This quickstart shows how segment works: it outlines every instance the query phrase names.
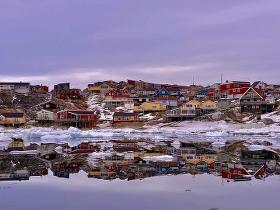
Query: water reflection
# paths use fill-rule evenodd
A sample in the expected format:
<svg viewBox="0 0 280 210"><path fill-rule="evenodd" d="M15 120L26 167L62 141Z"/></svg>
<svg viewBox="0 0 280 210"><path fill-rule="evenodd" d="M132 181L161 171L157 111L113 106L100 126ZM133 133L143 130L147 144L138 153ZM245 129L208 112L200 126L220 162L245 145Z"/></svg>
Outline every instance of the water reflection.
<svg viewBox="0 0 280 210"><path fill-rule="evenodd" d="M127 181L165 175L192 174L192 175L205 174L220 177L226 181L250 181L253 179L264 179L269 176L275 175L279 175L280 171L279 160L279 153L268 146L270 145L250 145L243 141L232 142L220 148L214 148L208 143L162 142L154 142L146 140L139 141L127 140L121 140L109 142L86 142L74 147L70 147L66 144L45 143L40 145L34 144L25 146L22 139L13 139L6 149L0 152L0 181L19 180L28 180L34 176L47 176L50 170L53 176L70 179L71 175L84 171L90 179L97 179L110 180L119 179Z"/></svg>

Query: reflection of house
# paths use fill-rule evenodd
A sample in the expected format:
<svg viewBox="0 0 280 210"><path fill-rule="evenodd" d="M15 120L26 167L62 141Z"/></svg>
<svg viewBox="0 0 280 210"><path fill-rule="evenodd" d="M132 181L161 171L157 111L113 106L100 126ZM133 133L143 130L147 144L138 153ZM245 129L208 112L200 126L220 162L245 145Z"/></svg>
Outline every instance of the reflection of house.
<svg viewBox="0 0 280 210"><path fill-rule="evenodd" d="M261 113L272 112L275 106L275 103L273 103L273 99L271 102L265 100L261 92L256 89L252 88L250 88L241 96L240 101L241 110L242 112L246 112Z"/></svg>
<svg viewBox="0 0 280 210"><path fill-rule="evenodd" d="M198 149L194 150L194 147L191 151L186 154L183 154L182 156L185 160L187 163L194 164L200 164L204 163L206 164L210 164L214 163L217 159L217 155L216 152L208 149Z"/></svg>
<svg viewBox="0 0 280 210"><path fill-rule="evenodd" d="M221 173L223 178L225 178L236 181L247 181L251 180L251 177L247 170L241 165L239 164L228 164L228 167L224 169L222 169Z"/></svg>
<svg viewBox="0 0 280 210"><path fill-rule="evenodd" d="M64 126L70 126L82 128L91 128L96 126L97 122L97 117L94 111L74 110L64 110L56 113L56 121L59 125Z"/></svg>
<svg viewBox="0 0 280 210"><path fill-rule="evenodd" d="M7 112L5 113L1 113L0 116L0 125L7 126L14 126L19 127L17 126L25 125L26 123L26 118L24 113L18 112Z"/></svg>
<svg viewBox="0 0 280 210"><path fill-rule="evenodd" d="M114 150L119 152L128 151L136 151L138 150L138 146L136 142L135 141L125 140L117 140L119 141L114 141L113 144L113 148Z"/></svg>
<svg viewBox="0 0 280 210"><path fill-rule="evenodd" d="M137 113L125 112L115 112L113 116L113 123L129 122L138 122L139 120L138 114Z"/></svg>
<svg viewBox="0 0 280 210"><path fill-rule="evenodd" d="M98 149L96 144L87 142L84 142L78 145L79 146L72 147L70 154L74 154L87 153L91 153L97 151L97 149Z"/></svg>
<svg viewBox="0 0 280 210"><path fill-rule="evenodd" d="M161 112L166 111L166 105L160 104L162 103L152 102L146 102L142 103L142 104L138 106L134 106L134 111L137 112Z"/></svg>
<svg viewBox="0 0 280 210"><path fill-rule="evenodd" d="M7 151L23 151L25 146L24 147L24 143L22 139L14 138L11 143L9 143Z"/></svg>

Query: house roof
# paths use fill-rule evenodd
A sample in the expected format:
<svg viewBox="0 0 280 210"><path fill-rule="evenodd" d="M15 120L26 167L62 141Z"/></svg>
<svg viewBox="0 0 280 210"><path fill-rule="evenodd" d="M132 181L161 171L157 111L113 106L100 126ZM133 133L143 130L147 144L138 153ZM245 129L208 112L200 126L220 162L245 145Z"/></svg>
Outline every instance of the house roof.
<svg viewBox="0 0 280 210"><path fill-rule="evenodd" d="M250 87L251 88L247 88L249 89L241 96L242 99L244 95L245 96L249 90L252 90L259 96L263 99L265 98L261 95L261 93L262 95L261 90Z"/></svg>
<svg viewBox="0 0 280 210"><path fill-rule="evenodd" d="M115 111L114 116L138 116L138 114L136 113L122 112L116 112Z"/></svg>
<svg viewBox="0 0 280 210"><path fill-rule="evenodd" d="M177 101L177 99L174 95L174 97L171 96L163 97L158 96L160 97L154 97L153 100L160 101Z"/></svg>
<svg viewBox="0 0 280 210"><path fill-rule="evenodd" d="M30 83L24 82L0 82L0 85L20 85L25 86L30 85Z"/></svg>
<svg viewBox="0 0 280 210"><path fill-rule="evenodd" d="M95 114L95 112L94 111L80 110L63 110L58 112L59 113L64 112L68 112L75 115L88 115Z"/></svg>
<svg viewBox="0 0 280 210"><path fill-rule="evenodd" d="M73 114L76 115L91 115L96 113L93 111L79 110L69 110L68 112Z"/></svg>
<svg viewBox="0 0 280 210"><path fill-rule="evenodd" d="M20 113L18 112L12 113L13 112L9 113L2 113L1 115L6 118L22 118L24 115L24 113Z"/></svg>

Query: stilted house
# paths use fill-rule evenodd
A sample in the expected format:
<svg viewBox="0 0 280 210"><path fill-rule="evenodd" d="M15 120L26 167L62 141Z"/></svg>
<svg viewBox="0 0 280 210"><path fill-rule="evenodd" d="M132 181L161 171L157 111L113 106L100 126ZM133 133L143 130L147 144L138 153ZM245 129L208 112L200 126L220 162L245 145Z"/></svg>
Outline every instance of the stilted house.
<svg viewBox="0 0 280 210"><path fill-rule="evenodd" d="M0 113L0 125L5 126L9 126L18 127L26 124L27 121L26 118L25 114L22 112L3 112L5 113Z"/></svg>
<svg viewBox="0 0 280 210"><path fill-rule="evenodd" d="M265 97L260 89L255 89L251 87L241 96L240 101L241 112L247 112L261 114L273 111L275 107L275 103L271 102L272 101L265 100Z"/></svg>
<svg viewBox="0 0 280 210"><path fill-rule="evenodd" d="M115 112L113 116L113 124L117 123L132 122L138 122L139 120L138 113L124 112Z"/></svg>
<svg viewBox="0 0 280 210"><path fill-rule="evenodd" d="M97 122L97 116L94 111L78 110L64 110L56 113L56 122L61 126L69 126L81 128L92 128L96 126Z"/></svg>

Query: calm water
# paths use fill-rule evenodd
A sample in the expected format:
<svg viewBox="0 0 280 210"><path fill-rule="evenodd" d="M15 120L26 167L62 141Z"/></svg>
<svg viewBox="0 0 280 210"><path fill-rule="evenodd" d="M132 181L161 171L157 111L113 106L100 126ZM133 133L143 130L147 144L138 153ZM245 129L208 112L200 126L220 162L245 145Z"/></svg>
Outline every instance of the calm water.
<svg viewBox="0 0 280 210"><path fill-rule="evenodd" d="M154 210L158 209L163 210L180 210L184 209L197 210L243 210L275 210L280 209L279 194L280 196L280 176L271 176L263 180L255 180L244 182L228 182L220 177L207 174L199 175L195 175L186 174L167 176L159 176L137 180L127 181L118 179L110 181L88 178L86 172L81 172L77 174L71 174L70 179L54 177L50 171L49 175L41 177L31 177L29 181L10 181L0 182L0 210L48 210L52 209L71 210L93 210L97 209L112 210Z"/></svg>

